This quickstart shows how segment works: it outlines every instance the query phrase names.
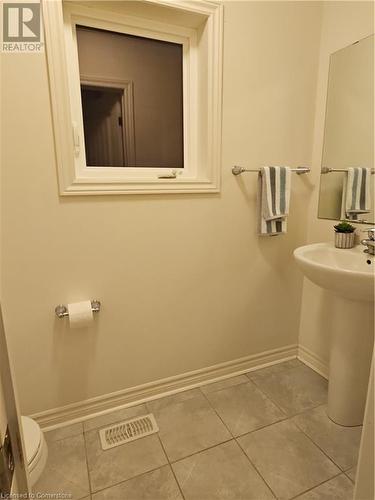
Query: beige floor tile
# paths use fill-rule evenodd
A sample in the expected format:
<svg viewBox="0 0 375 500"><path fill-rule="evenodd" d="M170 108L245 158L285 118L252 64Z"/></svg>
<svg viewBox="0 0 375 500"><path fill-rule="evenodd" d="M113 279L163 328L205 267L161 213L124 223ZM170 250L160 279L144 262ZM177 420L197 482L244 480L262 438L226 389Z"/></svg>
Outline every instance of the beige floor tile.
<svg viewBox="0 0 375 500"><path fill-rule="evenodd" d="M327 399L327 381L307 366L303 365L296 368L282 370L276 373L264 374L254 372L249 374L250 379L255 382L257 386L290 416L326 403Z"/></svg>
<svg viewBox="0 0 375 500"><path fill-rule="evenodd" d="M85 433L88 464L91 486L93 492L112 486L138 475L160 467L166 464L167 460L157 435L152 435L103 451L101 447L98 430L93 430Z"/></svg>
<svg viewBox="0 0 375 500"><path fill-rule="evenodd" d="M245 374L229 378L216 382L205 385L200 388L204 394L207 394L216 391L220 390L240 384L249 382L248 381L248 379Z"/></svg>
<svg viewBox="0 0 375 500"><path fill-rule="evenodd" d="M172 465L186 500L262 500L275 498L257 472L247 459L235 441L230 441L177 462Z"/></svg>
<svg viewBox="0 0 375 500"><path fill-rule="evenodd" d="M254 465L278 498L289 499L337 475L341 471L289 420L277 423L239 438L238 441Z"/></svg>
<svg viewBox="0 0 375 500"><path fill-rule="evenodd" d="M251 380L253 376L258 378L269 376L268 375L281 373L282 371L303 366L306 366L302 362L297 359L293 359L284 362L275 364L270 366L253 371L248 372L247 375Z"/></svg>
<svg viewBox="0 0 375 500"><path fill-rule="evenodd" d="M82 422L58 428L50 431L44 432L44 435L48 443L74 436L82 434L83 430L83 426Z"/></svg>
<svg viewBox="0 0 375 500"><path fill-rule="evenodd" d="M167 407L173 404L178 403L189 400L193 398L201 396L199 389L192 389L161 398L156 400L147 402L147 406L150 412L153 412Z"/></svg>
<svg viewBox="0 0 375 500"><path fill-rule="evenodd" d="M357 461L362 427L344 427L336 424L328 418L325 405L312 410L308 411L293 418L294 423L314 441L338 466L345 470L355 465Z"/></svg>
<svg viewBox="0 0 375 500"><path fill-rule="evenodd" d="M354 487L353 485L344 474L340 475L305 493L300 496L297 496L298 500L352 500Z"/></svg>
<svg viewBox="0 0 375 500"><path fill-rule="evenodd" d="M212 393L206 394L210 402L234 436L238 436L273 423L285 418L285 414L276 407L253 383L249 382L248 383L235 386Z"/></svg>
<svg viewBox="0 0 375 500"><path fill-rule="evenodd" d="M83 422L84 432L87 432L94 429L98 429L103 427L108 426L114 423L133 418L134 417L147 414L149 413L145 405L139 405L133 407L121 409L102 415L93 418Z"/></svg>
<svg viewBox="0 0 375 500"><path fill-rule="evenodd" d="M174 461L225 441L231 439L230 434L202 394L200 393L199 397L171 405L154 412L154 414L160 430L159 434L164 447L170 461Z"/></svg>
<svg viewBox="0 0 375 500"><path fill-rule="evenodd" d="M41 477L33 489L35 493L46 494L53 494L62 493L71 495L71 500L77 500L83 498L90 494L85 451L85 446L83 434L48 443L48 459L46 467Z"/></svg>
<svg viewBox="0 0 375 500"><path fill-rule="evenodd" d="M351 481L355 482L356 477L357 465L353 466L355 467L352 467L344 473L351 479Z"/></svg>
<svg viewBox="0 0 375 500"><path fill-rule="evenodd" d="M169 466L165 466L154 471L141 475L108 489L103 490L93 495L91 500L183 500L180 491L173 474Z"/></svg>

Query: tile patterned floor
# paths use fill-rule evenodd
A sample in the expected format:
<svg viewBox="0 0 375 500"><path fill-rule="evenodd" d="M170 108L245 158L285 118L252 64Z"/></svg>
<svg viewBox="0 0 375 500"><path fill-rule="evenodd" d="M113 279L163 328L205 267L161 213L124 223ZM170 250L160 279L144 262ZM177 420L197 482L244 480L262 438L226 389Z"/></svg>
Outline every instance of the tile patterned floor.
<svg viewBox="0 0 375 500"><path fill-rule="evenodd" d="M69 493L73 500L264 500L270 499L327 500L352 500L361 428L344 428L333 423L326 415L327 381L297 360L286 362L130 408L120 410L46 433L49 450L49 456L46 469L34 489L38 493ZM150 412L154 414L159 426L159 433L102 452L98 434L99 428Z"/></svg>

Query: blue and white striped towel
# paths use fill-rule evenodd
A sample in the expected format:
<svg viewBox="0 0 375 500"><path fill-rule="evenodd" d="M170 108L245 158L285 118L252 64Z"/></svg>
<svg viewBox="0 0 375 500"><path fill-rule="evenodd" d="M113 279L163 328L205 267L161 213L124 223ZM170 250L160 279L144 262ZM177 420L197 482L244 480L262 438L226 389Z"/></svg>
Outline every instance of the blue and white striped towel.
<svg viewBox="0 0 375 500"><path fill-rule="evenodd" d="M258 180L258 234L265 236L279 235L286 232L287 228L287 217L289 213L290 188L291 182L291 170L287 167L283 167L261 167L260 174Z"/></svg>
<svg viewBox="0 0 375 500"><path fill-rule="evenodd" d="M348 168L346 177L344 178L343 193L343 203L342 203L345 213L346 218L354 220L356 219L358 214L370 213L371 207L371 196L370 192L371 174L371 169L367 168L356 167L354 168Z"/></svg>

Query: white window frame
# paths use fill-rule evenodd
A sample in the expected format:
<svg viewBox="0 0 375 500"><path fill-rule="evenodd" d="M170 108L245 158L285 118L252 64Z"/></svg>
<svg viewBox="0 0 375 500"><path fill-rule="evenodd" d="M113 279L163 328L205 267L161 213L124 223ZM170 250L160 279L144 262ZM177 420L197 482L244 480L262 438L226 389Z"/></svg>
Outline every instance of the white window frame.
<svg viewBox="0 0 375 500"><path fill-rule="evenodd" d="M146 4L174 9L180 14L193 12L203 16L204 20L197 28L181 26L181 15L178 24L167 24L144 17L129 16L70 2L64 3L60 0L44 0L43 6L55 142L60 194L64 195L149 193L218 192L220 188L222 61L222 7L218 3L202 1L176 1L172 3L156 0L149 0ZM80 25L139 36L178 43L183 46L184 167L185 168L141 167L95 167L86 165L76 32L76 25ZM90 80L98 75L87 75Z"/></svg>

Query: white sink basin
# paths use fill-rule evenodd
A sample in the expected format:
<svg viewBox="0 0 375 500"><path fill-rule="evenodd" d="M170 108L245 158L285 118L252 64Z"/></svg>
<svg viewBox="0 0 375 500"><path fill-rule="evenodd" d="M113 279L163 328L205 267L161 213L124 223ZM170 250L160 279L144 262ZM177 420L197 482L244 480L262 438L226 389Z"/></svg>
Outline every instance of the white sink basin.
<svg viewBox="0 0 375 500"><path fill-rule="evenodd" d="M306 277L319 286L329 290L335 294L353 300L368 301L374 301L374 285L375 267L374 256L368 254L363 252L364 247L360 245L351 249L336 249L332 243L318 243L297 248L294 253L297 263Z"/></svg>
<svg viewBox="0 0 375 500"><path fill-rule="evenodd" d="M307 278L317 285L333 293L331 297L325 297L321 303L323 308L330 307L330 321L325 323L324 333L331 337L331 346L329 372L328 405L328 416L337 423L346 426L362 425L374 338L373 306L374 296L374 273L375 265L374 256L362 252L365 248L361 245L351 249L336 249L332 243L317 243L298 248L293 252L297 263ZM317 335L321 334L322 325L317 321Z"/></svg>

